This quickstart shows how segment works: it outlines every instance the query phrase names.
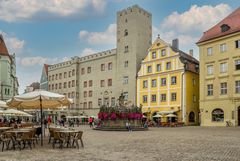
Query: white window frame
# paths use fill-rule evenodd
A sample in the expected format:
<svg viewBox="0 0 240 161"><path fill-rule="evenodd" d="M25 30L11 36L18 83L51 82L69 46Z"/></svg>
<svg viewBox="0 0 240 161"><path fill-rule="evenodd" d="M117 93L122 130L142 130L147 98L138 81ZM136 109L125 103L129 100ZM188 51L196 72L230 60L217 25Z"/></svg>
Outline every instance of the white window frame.
<svg viewBox="0 0 240 161"><path fill-rule="evenodd" d="M177 77L176 76L172 76L171 79L171 85L176 85L177 83ZM175 78L175 79L174 80L174 78Z"/></svg>
<svg viewBox="0 0 240 161"><path fill-rule="evenodd" d="M152 94L154 95L151 95L151 102L156 102L156 96L157 98L156 94Z"/></svg>
<svg viewBox="0 0 240 161"><path fill-rule="evenodd" d="M240 80L236 80L238 81L235 81L235 93L240 94Z"/></svg>
<svg viewBox="0 0 240 161"><path fill-rule="evenodd" d="M147 95L143 95L143 103L147 103L148 102L147 99Z"/></svg>
<svg viewBox="0 0 240 161"><path fill-rule="evenodd" d="M167 82L166 78L161 78L161 86L166 86L166 80ZM164 80L165 81L163 81L163 80ZM164 82L164 85L163 83Z"/></svg>
<svg viewBox="0 0 240 161"><path fill-rule="evenodd" d="M220 73L226 73L228 70L228 66L227 62L222 62L224 63L220 63Z"/></svg>
<svg viewBox="0 0 240 161"><path fill-rule="evenodd" d="M240 70L240 59L236 59L238 60L235 60L235 70Z"/></svg>
<svg viewBox="0 0 240 161"><path fill-rule="evenodd" d="M213 65L208 65L207 68L207 75L213 75L213 69L214 71Z"/></svg>
<svg viewBox="0 0 240 161"><path fill-rule="evenodd" d="M207 96L213 96L213 84L208 84L207 87ZM210 89L210 87L211 87L211 88Z"/></svg>
<svg viewBox="0 0 240 161"><path fill-rule="evenodd" d="M224 44L220 44L220 50L221 54L222 52L226 52L227 51L227 47L226 43L222 43Z"/></svg>
<svg viewBox="0 0 240 161"><path fill-rule="evenodd" d="M155 87L157 86L157 80L156 79L152 79L151 83L153 84L150 86Z"/></svg>
<svg viewBox="0 0 240 161"><path fill-rule="evenodd" d="M147 69L147 73L152 73L152 66L148 66Z"/></svg>
<svg viewBox="0 0 240 161"><path fill-rule="evenodd" d="M167 96L164 92L164 94L161 94L161 102L166 102L167 100ZM164 97L163 98L163 96L164 96ZM164 98L166 99L163 99Z"/></svg>
<svg viewBox="0 0 240 161"><path fill-rule="evenodd" d="M156 59L156 52L154 52L156 51L152 52L152 59Z"/></svg>
<svg viewBox="0 0 240 161"><path fill-rule="evenodd" d="M220 84L220 91L221 95L226 95L227 93L227 82L223 82L221 83Z"/></svg>
<svg viewBox="0 0 240 161"><path fill-rule="evenodd" d="M171 68L171 62L167 62L166 65L166 70L170 70Z"/></svg>
<svg viewBox="0 0 240 161"><path fill-rule="evenodd" d="M212 54L212 47L208 47L210 48L207 48L207 56L211 56Z"/></svg>
<svg viewBox="0 0 240 161"><path fill-rule="evenodd" d="M128 84L128 81L129 77L127 76L123 76L123 84Z"/></svg>
<svg viewBox="0 0 240 161"><path fill-rule="evenodd" d="M176 101L177 99L177 93L175 92L173 93L171 93L171 101Z"/></svg>
<svg viewBox="0 0 240 161"><path fill-rule="evenodd" d="M166 56L166 49L162 49L161 51L161 55L162 57Z"/></svg>
<svg viewBox="0 0 240 161"><path fill-rule="evenodd" d="M143 82L143 88L148 88L148 82L149 81L145 80Z"/></svg>
<svg viewBox="0 0 240 161"><path fill-rule="evenodd" d="M161 64L157 64L156 66L157 72L161 71Z"/></svg>
<svg viewBox="0 0 240 161"><path fill-rule="evenodd" d="M126 101L128 100L128 92L124 92L123 94L125 102Z"/></svg>

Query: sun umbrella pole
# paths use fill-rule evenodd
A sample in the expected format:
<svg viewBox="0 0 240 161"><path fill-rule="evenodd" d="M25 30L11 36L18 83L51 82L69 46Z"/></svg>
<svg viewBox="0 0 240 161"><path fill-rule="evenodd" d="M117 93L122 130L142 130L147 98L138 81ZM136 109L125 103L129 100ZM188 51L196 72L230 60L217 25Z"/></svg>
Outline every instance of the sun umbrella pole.
<svg viewBox="0 0 240 161"><path fill-rule="evenodd" d="M40 105L41 119L41 146L43 146L43 117L42 104L42 99L40 94Z"/></svg>

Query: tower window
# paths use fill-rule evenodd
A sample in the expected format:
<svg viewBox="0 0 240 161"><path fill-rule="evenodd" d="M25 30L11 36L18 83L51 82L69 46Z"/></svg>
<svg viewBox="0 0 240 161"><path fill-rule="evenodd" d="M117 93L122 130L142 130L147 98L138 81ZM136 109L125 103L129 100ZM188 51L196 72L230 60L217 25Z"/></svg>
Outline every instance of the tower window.
<svg viewBox="0 0 240 161"><path fill-rule="evenodd" d="M124 65L125 68L128 67L128 61L126 61L125 60Z"/></svg>
<svg viewBox="0 0 240 161"><path fill-rule="evenodd" d="M128 76L124 76L123 79L123 84L128 84Z"/></svg>
<svg viewBox="0 0 240 161"><path fill-rule="evenodd" d="M125 23L129 22L127 21L129 20L125 19Z"/></svg>
<svg viewBox="0 0 240 161"><path fill-rule="evenodd" d="M128 31L129 30L125 29L124 34L124 36L127 36L128 35Z"/></svg>
<svg viewBox="0 0 240 161"><path fill-rule="evenodd" d="M124 52L126 52L124 53L128 52L128 46L125 46Z"/></svg>

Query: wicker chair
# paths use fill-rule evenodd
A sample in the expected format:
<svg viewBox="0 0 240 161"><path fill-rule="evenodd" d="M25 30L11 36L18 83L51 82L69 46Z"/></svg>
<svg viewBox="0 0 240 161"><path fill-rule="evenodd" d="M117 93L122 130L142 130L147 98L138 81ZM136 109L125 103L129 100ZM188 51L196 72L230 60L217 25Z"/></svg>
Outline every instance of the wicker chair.
<svg viewBox="0 0 240 161"><path fill-rule="evenodd" d="M55 148L55 144L58 142L60 144L59 148L61 148L62 150L64 142L66 141L65 137L61 136L60 133L61 132L58 132L54 131L53 134L53 139L54 139L52 144L53 148Z"/></svg>
<svg viewBox="0 0 240 161"><path fill-rule="evenodd" d="M35 140L37 144L37 138L35 137L36 131L34 128L33 131L32 129L29 133L29 136L31 140L31 145L32 143L34 148L35 146Z"/></svg>
<svg viewBox="0 0 240 161"><path fill-rule="evenodd" d="M37 128L33 128L33 139L32 137L34 144L36 140L36 144L38 144L38 142L39 136L35 133L37 132Z"/></svg>
<svg viewBox="0 0 240 161"><path fill-rule="evenodd" d="M11 133L3 132L1 137L2 147L2 152L4 150L4 146L6 143L6 148L9 149L10 142L12 141L12 137L13 137Z"/></svg>
<svg viewBox="0 0 240 161"><path fill-rule="evenodd" d="M54 138L54 129L53 128L49 128L49 140L48 144L50 144L52 138Z"/></svg>
<svg viewBox="0 0 240 161"><path fill-rule="evenodd" d="M21 144L22 145L23 143L23 148L25 148L26 144L30 147L31 150L32 148L31 144L32 146L32 132L31 131L29 132L25 132L20 135L16 138L16 143L17 141L20 150L22 150Z"/></svg>
<svg viewBox="0 0 240 161"><path fill-rule="evenodd" d="M84 148L82 137L83 133L83 131L79 131L74 137L73 139L72 146L73 147L74 147L74 143L76 143L76 145L78 148L79 149L78 139L79 140L81 141L81 146Z"/></svg>

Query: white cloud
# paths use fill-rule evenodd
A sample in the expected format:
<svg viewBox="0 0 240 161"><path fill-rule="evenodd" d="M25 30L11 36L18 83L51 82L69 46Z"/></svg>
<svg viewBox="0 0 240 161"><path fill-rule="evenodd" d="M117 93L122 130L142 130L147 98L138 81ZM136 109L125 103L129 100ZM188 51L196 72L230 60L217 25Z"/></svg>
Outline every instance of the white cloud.
<svg viewBox="0 0 240 161"><path fill-rule="evenodd" d="M89 48L85 48L82 52L80 56L85 56L90 55L96 53L97 53L97 51L93 49Z"/></svg>
<svg viewBox="0 0 240 161"><path fill-rule="evenodd" d="M208 5L200 6L194 5L190 7L190 9L182 13L174 12L167 16L160 25L160 27L153 26L153 39L155 39L158 33L159 35L160 33L160 37L167 42L170 43L173 39L178 38L179 40L179 45L180 49L184 51L188 51L190 49L195 49L195 57L198 58L198 49L196 45L195 44L200 38L203 32L209 29L220 21L225 17L231 12L231 8L229 5L225 4L221 4L214 6Z"/></svg>
<svg viewBox="0 0 240 161"><path fill-rule="evenodd" d="M106 0L51 0L1 0L0 3L0 19L5 21L10 22L33 19L34 17L39 16L42 18L48 18L52 16L63 17L75 16L79 17L83 17L96 13L98 14L104 12L104 11L106 4ZM89 13L89 10L91 10L91 13Z"/></svg>
<svg viewBox="0 0 240 161"><path fill-rule="evenodd" d="M214 25L230 13L231 9L229 5L225 4L220 4L216 6L205 5L200 7L196 5L191 6L189 10L182 13L174 12L172 14L165 18L161 26L162 30L175 30L180 33L186 33L194 31L199 31L201 32L208 29L209 28Z"/></svg>
<svg viewBox="0 0 240 161"><path fill-rule="evenodd" d="M20 59L20 64L24 66L28 66L41 65L47 62L48 59L47 58L43 58L43 57L38 56L36 57L27 57Z"/></svg>
<svg viewBox="0 0 240 161"><path fill-rule="evenodd" d="M38 56L34 56L36 57L27 57L19 58L18 56L17 60L18 64L22 65L20 66L24 66L26 67L39 65L42 66L44 64L54 64L60 62L69 60L69 58L68 57L60 58L50 58Z"/></svg>
<svg viewBox="0 0 240 161"><path fill-rule="evenodd" d="M116 42L116 24L110 24L107 29L103 32L89 32L85 30L80 31L79 34L79 38L82 39L87 40L89 44L115 44Z"/></svg>
<svg viewBox="0 0 240 161"><path fill-rule="evenodd" d="M24 40L21 40L14 36L1 31L0 29L0 34L2 34L7 47L10 54L15 53L17 54L22 52L23 48L24 48L25 42Z"/></svg>

